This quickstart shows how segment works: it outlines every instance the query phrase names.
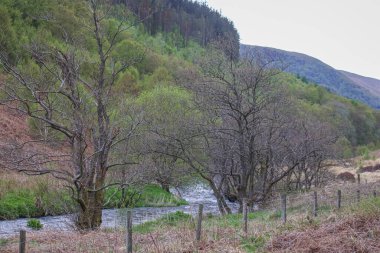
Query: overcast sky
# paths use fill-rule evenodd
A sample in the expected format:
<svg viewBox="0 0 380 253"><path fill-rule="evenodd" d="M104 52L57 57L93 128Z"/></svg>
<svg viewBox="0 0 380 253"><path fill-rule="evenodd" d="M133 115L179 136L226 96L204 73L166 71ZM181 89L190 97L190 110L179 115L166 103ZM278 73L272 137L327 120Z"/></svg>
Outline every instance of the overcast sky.
<svg viewBox="0 0 380 253"><path fill-rule="evenodd" d="M219 11L233 21L240 34L241 42L246 44L273 47L286 50L308 54L321 60L335 68L344 70L363 75L380 79L380 0L198 0L202 2L206 1L210 6Z"/></svg>

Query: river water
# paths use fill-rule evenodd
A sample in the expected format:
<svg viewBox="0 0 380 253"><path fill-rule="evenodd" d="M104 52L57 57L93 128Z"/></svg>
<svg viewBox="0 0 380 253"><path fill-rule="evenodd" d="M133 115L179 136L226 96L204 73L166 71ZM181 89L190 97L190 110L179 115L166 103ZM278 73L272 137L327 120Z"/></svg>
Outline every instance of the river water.
<svg viewBox="0 0 380 253"><path fill-rule="evenodd" d="M198 204L203 204L205 214L210 213L216 215L220 214L219 213L217 202L211 190L206 185L197 185L181 189L180 191L183 198L188 201L189 205L174 207L145 207L132 209L132 218L133 224L140 224L147 221L153 220L171 213L178 211L182 211L189 214L195 215L198 209ZM48 216L39 218L39 219L43 225L43 231L52 230L70 230L74 229L72 215L61 215L59 216ZM126 226L126 209L104 209L102 215L102 228L118 228ZM0 221L0 237L8 237L18 234L20 229L30 230L26 225L28 219L17 219L15 220ZM228 204L234 209L237 207L232 203Z"/></svg>

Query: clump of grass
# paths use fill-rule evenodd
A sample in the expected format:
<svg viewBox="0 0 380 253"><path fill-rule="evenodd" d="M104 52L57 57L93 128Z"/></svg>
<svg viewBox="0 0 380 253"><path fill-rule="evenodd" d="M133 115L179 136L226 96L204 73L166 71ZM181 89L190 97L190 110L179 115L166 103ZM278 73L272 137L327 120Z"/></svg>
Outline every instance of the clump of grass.
<svg viewBox="0 0 380 253"><path fill-rule="evenodd" d="M380 199L379 197L373 198L367 198L362 200L359 204L355 205L353 205L345 212L348 214L356 213L357 215L366 216L376 216L380 215Z"/></svg>
<svg viewBox="0 0 380 253"><path fill-rule="evenodd" d="M184 205L188 204L187 201L183 200L164 190L160 187L156 185L146 185L142 191L142 195L140 199L136 204L137 207L149 206L152 207L176 206Z"/></svg>
<svg viewBox="0 0 380 253"><path fill-rule="evenodd" d="M166 226L176 226L182 223L182 224L187 222L189 223L193 223L192 220L192 216L181 211L176 211L178 212L171 213L163 217L153 221L149 221L139 225L133 227L134 232L139 233L145 234L158 229L161 229Z"/></svg>
<svg viewBox="0 0 380 253"><path fill-rule="evenodd" d="M122 207L164 207L173 206L188 205L187 201L177 197L174 195L164 190L157 185L145 185L142 189L138 189L131 187L125 190L123 198L123 193L121 189L116 187L111 187L107 189L106 194L107 203L105 207L107 208Z"/></svg>
<svg viewBox="0 0 380 253"><path fill-rule="evenodd" d="M0 238L0 247L2 247L6 246L9 241L9 240L4 238Z"/></svg>
<svg viewBox="0 0 380 253"><path fill-rule="evenodd" d="M35 230L39 230L43 228L43 224L39 221L41 220L35 219L29 219L27 222L27 227L29 227Z"/></svg>
<svg viewBox="0 0 380 253"><path fill-rule="evenodd" d="M246 252L252 252L252 253L256 252L264 247L268 239L268 236L263 235L260 235L256 236L252 236L245 238L244 237L241 241L241 245L243 249L244 248Z"/></svg>

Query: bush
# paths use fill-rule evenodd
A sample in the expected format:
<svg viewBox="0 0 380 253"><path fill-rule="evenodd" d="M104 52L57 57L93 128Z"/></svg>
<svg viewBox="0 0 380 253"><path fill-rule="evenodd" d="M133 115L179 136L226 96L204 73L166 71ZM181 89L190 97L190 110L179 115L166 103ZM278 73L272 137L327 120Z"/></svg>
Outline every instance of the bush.
<svg viewBox="0 0 380 253"><path fill-rule="evenodd" d="M344 181L354 182L356 181L355 177L352 173L348 172L342 172L344 173L340 173L337 177L337 179Z"/></svg>
<svg viewBox="0 0 380 253"><path fill-rule="evenodd" d="M43 224L39 221L41 220L35 219L29 219L27 222L27 227L29 227L35 230L39 230L43 228Z"/></svg>
<svg viewBox="0 0 380 253"><path fill-rule="evenodd" d="M370 151L368 147L366 146L358 146L356 150L356 154L363 157L364 160L369 160L370 158Z"/></svg>

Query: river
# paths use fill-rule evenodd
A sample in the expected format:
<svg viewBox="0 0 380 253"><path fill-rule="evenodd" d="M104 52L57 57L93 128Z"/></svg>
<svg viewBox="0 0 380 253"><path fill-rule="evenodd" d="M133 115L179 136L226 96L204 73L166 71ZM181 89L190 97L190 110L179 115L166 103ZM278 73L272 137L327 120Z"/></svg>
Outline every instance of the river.
<svg viewBox="0 0 380 253"><path fill-rule="evenodd" d="M195 215L199 204L204 204L204 213L211 213L215 215L219 215L219 212L216 200L211 190L206 185L198 185L189 187L180 190L182 197L190 204L177 207L150 207L132 208L133 215L132 216L133 224L140 224L144 222L156 219L170 213L178 211L182 211L189 214ZM39 218L39 219L43 225L43 231L52 230L73 230L74 228L72 215L60 215L58 216L48 216ZM126 222L126 209L104 209L102 215L102 228L117 228L124 227ZM22 219L0 221L0 237L9 237L18 234L20 229L31 230L26 225L28 218L24 218ZM234 209L236 208L235 204L229 203L230 206Z"/></svg>

